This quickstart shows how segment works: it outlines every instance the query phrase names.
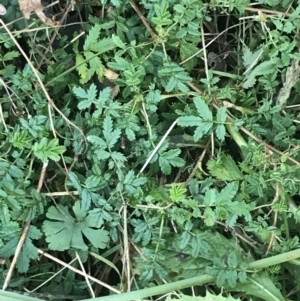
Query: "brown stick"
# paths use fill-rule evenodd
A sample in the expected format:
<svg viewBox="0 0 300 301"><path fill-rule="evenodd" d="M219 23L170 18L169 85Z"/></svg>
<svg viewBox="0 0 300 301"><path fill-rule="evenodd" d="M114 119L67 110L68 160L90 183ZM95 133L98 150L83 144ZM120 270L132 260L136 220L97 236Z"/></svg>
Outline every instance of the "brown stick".
<svg viewBox="0 0 300 301"><path fill-rule="evenodd" d="M141 12L139 8L135 2L134 0L130 0L130 2L136 12L145 26L149 32L153 40L154 38L154 41L157 37L157 36L154 32L149 24L146 19Z"/></svg>

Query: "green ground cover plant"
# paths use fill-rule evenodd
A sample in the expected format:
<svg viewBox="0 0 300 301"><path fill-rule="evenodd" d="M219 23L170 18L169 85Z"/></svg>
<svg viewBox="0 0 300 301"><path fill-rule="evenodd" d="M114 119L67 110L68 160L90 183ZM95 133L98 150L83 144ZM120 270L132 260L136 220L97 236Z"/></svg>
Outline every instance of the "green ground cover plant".
<svg viewBox="0 0 300 301"><path fill-rule="evenodd" d="M0 297L4 300L117 300L180 300L184 301L213 300L254 300L279 301L300 299L300 243L299 239L300 165L299 139L300 1L259 0L255 3L245 0L179 0L43 1L2 0L0 4L0 191Z"/></svg>

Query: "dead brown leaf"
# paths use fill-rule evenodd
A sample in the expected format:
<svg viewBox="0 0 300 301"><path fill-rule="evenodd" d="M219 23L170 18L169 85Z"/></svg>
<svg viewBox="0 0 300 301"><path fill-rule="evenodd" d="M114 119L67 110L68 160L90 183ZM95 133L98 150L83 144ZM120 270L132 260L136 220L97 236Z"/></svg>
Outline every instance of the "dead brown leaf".
<svg viewBox="0 0 300 301"><path fill-rule="evenodd" d="M106 78L110 81L113 81L119 77L119 75L110 69L104 68L104 73L103 73L105 77Z"/></svg>
<svg viewBox="0 0 300 301"><path fill-rule="evenodd" d="M18 0L20 8L20 9L22 12L25 19L29 19L30 17L31 12L35 12L41 21L48 25L52 26L57 25L51 19L47 18L43 12L44 7L43 6L41 3L41 0Z"/></svg>

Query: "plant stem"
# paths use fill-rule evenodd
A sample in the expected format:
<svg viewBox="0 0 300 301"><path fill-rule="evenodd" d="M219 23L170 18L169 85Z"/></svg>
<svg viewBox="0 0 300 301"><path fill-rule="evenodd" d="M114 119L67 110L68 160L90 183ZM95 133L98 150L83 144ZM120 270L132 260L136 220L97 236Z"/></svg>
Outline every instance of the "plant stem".
<svg viewBox="0 0 300 301"><path fill-rule="evenodd" d="M143 289L136 291L129 292L102 297L96 298L92 300L97 301L128 301L139 300L153 296L165 294L173 291L183 289L189 287L201 285L214 281L215 277L205 274L200 276L165 284L154 287ZM249 264L249 269L257 271L270 266L293 260L300 257L300 249L292 251L255 261ZM0 300L13 301L41 301L41 299L38 299L27 296L21 295L14 293L0 290ZM85 299L84 301L89 301L92 299Z"/></svg>
<svg viewBox="0 0 300 301"><path fill-rule="evenodd" d="M225 125L228 131L233 139L241 149L242 146L248 147L248 146L246 142L240 133L240 132L235 130L233 123L229 123Z"/></svg>

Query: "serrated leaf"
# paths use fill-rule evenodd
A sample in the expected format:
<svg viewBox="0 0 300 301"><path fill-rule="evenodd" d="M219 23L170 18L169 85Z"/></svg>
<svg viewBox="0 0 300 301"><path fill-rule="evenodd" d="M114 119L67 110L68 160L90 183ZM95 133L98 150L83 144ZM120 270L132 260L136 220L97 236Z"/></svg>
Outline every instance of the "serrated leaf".
<svg viewBox="0 0 300 301"><path fill-rule="evenodd" d="M270 277L264 272L260 272L260 273L252 275L251 277L248 277L246 283L237 283L236 288L235 286L234 291L241 291L251 296L254 296L266 301L283 301L287 300L285 299L280 291L275 285L272 281Z"/></svg>
<svg viewBox="0 0 300 301"><path fill-rule="evenodd" d="M121 130L119 129L117 129L113 131L113 125L112 118L109 116L107 116L104 121L103 126L103 134L106 140L107 146L107 148L111 149L116 143L119 139L121 135Z"/></svg>
<svg viewBox="0 0 300 301"><path fill-rule="evenodd" d="M226 130L224 125L218 125L216 129L216 133L217 137L220 141L224 141L225 140Z"/></svg>
<svg viewBox="0 0 300 301"><path fill-rule="evenodd" d="M184 198L187 190L184 186L183 184L177 184L177 185L173 183L170 190L170 197L173 202L177 202Z"/></svg>
<svg viewBox="0 0 300 301"><path fill-rule="evenodd" d="M75 94L77 98L81 99L85 99L88 98L87 92L82 88L80 87L74 87L73 89L73 93Z"/></svg>
<svg viewBox="0 0 300 301"><path fill-rule="evenodd" d="M217 198L217 202L221 202L224 200L227 202L232 200L237 193L239 187L237 182L232 182L228 184L221 190L222 191L218 194Z"/></svg>
<svg viewBox="0 0 300 301"><path fill-rule="evenodd" d="M81 197L82 197L81 205L83 210L88 210L90 207L92 198L90 192L89 193L88 189L84 188L82 191Z"/></svg>
<svg viewBox="0 0 300 301"><path fill-rule="evenodd" d="M74 172L70 171L68 175L71 182L78 192L80 195L82 191L82 188L79 180L78 179L77 175Z"/></svg>
<svg viewBox="0 0 300 301"><path fill-rule="evenodd" d="M197 52L200 50L193 44L188 42L182 41L184 42L180 43L180 57L181 61L183 61L188 58L189 58ZM193 58L188 60L183 66L189 71L193 69L197 64L198 59L197 57L193 57ZM185 36L187 34L187 30L183 28L181 33L179 32L180 30L176 33L176 35L179 39L180 34L181 36ZM182 5L178 5L178 6L182 6L183 7Z"/></svg>
<svg viewBox="0 0 300 301"><path fill-rule="evenodd" d="M254 68L258 61L259 56L262 54L262 50L260 49L259 49L254 52L251 51L249 47L245 45L243 49L243 64L245 68L251 67Z"/></svg>
<svg viewBox="0 0 300 301"><path fill-rule="evenodd" d="M166 152L165 152L159 156L159 164L161 168L163 173L167 175L171 173L171 166L177 167L181 167L184 166L185 162L183 159L178 157L181 152L179 149L174 149Z"/></svg>
<svg viewBox="0 0 300 301"><path fill-rule="evenodd" d="M229 181L242 180L244 177L242 173L234 161L230 156L222 156L221 161L219 162L215 161L217 160L212 160L208 161L207 166L210 171L211 175L212 175L220 180L227 181Z"/></svg>
<svg viewBox="0 0 300 301"><path fill-rule="evenodd" d="M199 124L202 120L200 117L196 116L181 116L178 121L178 125L185 127L194 126L198 126Z"/></svg>
<svg viewBox="0 0 300 301"><path fill-rule="evenodd" d="M76 54L76 69L78 72L80 76L81 80L85 80L87 77L88 70L87 65L87 63L83 56L80 54Z"/></svg>
<svg viewBox="0 0 300 301"><path fill-rule="evenodd" d="M89 135L87 138L88 141L97 146L101 148L105 148L107 145L105 141L101 138L97 136L93 135Z"/></svg>
<svg viewBox="0 0 300 301"><path fill-rule="evenodd" d="M223 107L220 107L217 112L217 122L221 123L225 123L226 122L227 114L227 109L224 105Z"/></svg>
<svg viewBox="0 0 300 301"><path fill-rule="evenodd" d="M96 43L99 37L101 29L101 25L99 24L95 24L95 25L91 27L88 34L85 39L84 48L85 52L87 50L90 50L91 46Z"/></svg>
<svg viewBox="0 0 300 301"><path fill-rule="evenodd" d="M91 84L88 90L86 91L80 87L76 87L73 89L73 93L78 97L76 98L82 99L78 104L78 109L81 110L89 108L95 100L97 96L97 88L95 84Z"/></svg>
<svg viewBox="0 0 300 301"><path fill-rule="evenodd" d="M216 204L217 198L217 190L215 189L208 189L205 193L203 204L206 206L214 206Z"/></svg>
<svg viewBox="0 0 300 301"><path fill-rule="evenodd" d="M112 37L112 39L116 46L117 46L122 49L126 49L126 46L120 38L119 36L113 34Z"/></svg>
<svg viewBox="0 0 300 301"><path fill-rule="evenodd" d="M46 216L55 221L50 221L48 220L44 221L42 228L46 236L46 240L49 244L49 248L53 250L63 251L71 248L76 248L82 250L87 250L88 248L81 235L84 234L89 241L97 248L104 248L109 240L108 231L97 229L93 229L90 227L96 228L95 219L89 215L87 211L80 208L80 203L78 200L73 207L73 211L76 218L71 216L67 207L58 204L58 208L54 207L50 207Z"/></svg>
<svg viewBox="0 0 300 301"><path fill-rule="evenodd" d="M30 225L22 248L16 265L17 268L20 273L24 273L28 272L30 260L33 259L37 259L38 255L37 248L33 245L32 240L41 238L42 234L35 226ZM12 234L13 238L6 243L4 247L0 249L0 256L5 258L9 258L11 256L15 254L15 251L19 242L20 236L19 238L20 232L16 232Z"/></svg>
<svg viewBox="0 0 300 301"><path fill-rule="evenodd" d="M119 167L123 167L124 165L123 163L127 160L125 156L122 153L113 151L112 153L111 151L111 158L116 161L116 163Z"/></svg>
<svg viewBox="0 0 300 301"><path fill-rule="evenodd" d="M39 143L35 143L33 147L33 151L36 157L40 159L41 161L45 163L50 159L54 161L59 161L60 157L61 154L65 152L66 149L65 146L59 146L58 143L59 143L58 139L53 139L48 142L47 138L43 137Z"/></svg>
<svg viewBox="0 0 300 301"><path fill-rule="evenodd" d="M265 75L273 73L275 69L275 67L278 61L278 59L273 58L273 59L266 61L263 62L256 66L253 70L246 74L246 80L243 84L244 89L245 88L249 88L251 87L255 84L256 80L256 77L260 75Z"/></svg>
<svg viewBox="0 0 300 301"><path fill-rule="evenodd" d="M232 252L228 255L227 262L229 267L236 269L238 265L238 260L236 254L233 252ZM236 277L237 279L237 276Z"/></svg>
<svg viewBox="0 0 300 301"><path fill-rule="evenodd" d="M32 146L32 137L29 136L27 131L24 131L20 132L19 129L19 127L15 133L14 132L12 139L11 137L11 142L13 145L14 146L21 149L26 148L31 148Z"/></svg>
<svg viewBox="0 0 300 301"><path fill-rule="evenodd" d="M102 39L96 43L91 44L90 49L94 52L98 54L96 55L99 55L115 48L116 48L116 46L112 39L113 38L106 38Z"/></svg>
<svg viewBox="0 0 300 301"><path fill-rule="evenodd" d="M205 207L204 214L204 221L207 226L210 227L214 226L214 225L217 220L216 214L215 213L213 209L209 207L207 207L206 209Z"/></svg>
<svg viewBox="0 0 300 301"><path fill-rule="evenodd" d="M213 118L212 113L208 106L203 99L199 96L196 97L195 96L193 100L199 115L200 115L204 122L205 121L213 121Z"/></svg>
<svg viewBox="0 0 300 301"><path fill-rule="evenodd" d="M194 141L197 142L206 134L211 130L213 126L213 122L202 122L202 121L198 123L198 126L195 131L193 137L194 137Z"/></svg>
<svg viewBox="0 0 300 301"><path fill-rule="evenodd" d="M18 57L20 54L19 52L15 51L11 51L6 53L5 52L4 56L2 56L1 60L4 61L8 61Z"/></svg>

